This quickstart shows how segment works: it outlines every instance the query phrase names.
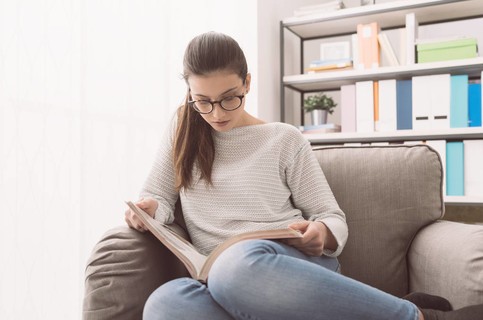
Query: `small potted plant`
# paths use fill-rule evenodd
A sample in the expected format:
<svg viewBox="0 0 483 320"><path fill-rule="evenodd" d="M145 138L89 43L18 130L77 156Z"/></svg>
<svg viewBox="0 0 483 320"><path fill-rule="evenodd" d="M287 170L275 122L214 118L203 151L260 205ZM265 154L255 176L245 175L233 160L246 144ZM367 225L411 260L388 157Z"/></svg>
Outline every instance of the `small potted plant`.
<svg viewBox="0 0 483 320"><path fill-rule="evenodd" d="M306 112L311 114L312 125L318 125L327 123L327 114L332 114L334 110L333 110L337 105L332 98L325 94L319 93L320 94L311 95L304 99L304 108Z"/></svg>

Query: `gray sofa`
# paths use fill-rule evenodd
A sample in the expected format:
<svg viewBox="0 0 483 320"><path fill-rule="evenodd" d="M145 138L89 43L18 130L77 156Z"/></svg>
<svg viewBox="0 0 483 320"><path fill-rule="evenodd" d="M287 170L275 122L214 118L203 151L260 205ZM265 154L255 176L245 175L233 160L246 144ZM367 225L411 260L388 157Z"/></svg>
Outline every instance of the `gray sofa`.
<svg viewBox="0 0 483 320"><path fill-rule="evenodd" d="M340 258L343 274L398 296L417 291L444 296L449 299L455 308L477 303L483 303L483 226L443 221L444 205L442 197L442 166L438 154L428 146L400 146L382 147L330 147L313 149L339 204L346 214L349 227L349 240ZM161 284L171 279L188 275L183 267L171 253L166 249L151 234L138 232L127 227L118 227L107 232L95 247L86 267L85 292L83 304L83 319L141 319L143 305L150 293ZM176 222L183 227L181 210L178 205Z"/></svg>

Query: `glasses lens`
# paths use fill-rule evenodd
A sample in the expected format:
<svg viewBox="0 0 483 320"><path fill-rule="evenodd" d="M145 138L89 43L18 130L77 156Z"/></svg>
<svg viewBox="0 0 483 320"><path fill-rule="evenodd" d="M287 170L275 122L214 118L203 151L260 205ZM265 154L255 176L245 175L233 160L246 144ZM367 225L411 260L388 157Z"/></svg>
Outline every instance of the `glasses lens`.
<svg viewBox="0 0 483 320"><path fill-rule="evenodd" d="M212 104L208 101L205 101L201 100L193 103L193 108L194 106L195 110L201 113L207 113L211 112L212 108Z"/></svg>
<svg viewBox="0 0 483 320"><path fill-rule="evenodd" d="M233 110L237 108L241 105L242 101L241 97L233 96L232 97L228 97L224 98L221 102L222 107L227 110Z"/></svg>

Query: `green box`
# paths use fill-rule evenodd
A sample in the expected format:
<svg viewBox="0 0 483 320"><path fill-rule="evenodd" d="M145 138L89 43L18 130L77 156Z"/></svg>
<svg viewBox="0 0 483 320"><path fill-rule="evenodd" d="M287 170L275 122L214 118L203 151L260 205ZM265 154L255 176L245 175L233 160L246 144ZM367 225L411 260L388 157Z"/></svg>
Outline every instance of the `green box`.
<svg viewBox="0 0 483 320"><path fill-rule="evenodd" d="M463 39L458 39L446 41L417 44L417 62L420 63L442 61L472 58L478 57L477 48L477 40L474 38L461 38Z"/></svg>

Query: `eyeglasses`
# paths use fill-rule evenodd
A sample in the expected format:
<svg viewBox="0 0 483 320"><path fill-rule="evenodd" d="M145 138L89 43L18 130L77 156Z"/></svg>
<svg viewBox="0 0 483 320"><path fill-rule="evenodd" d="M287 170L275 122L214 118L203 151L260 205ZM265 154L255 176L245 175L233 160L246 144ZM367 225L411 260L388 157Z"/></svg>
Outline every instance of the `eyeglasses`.
<svg viewBox="0 0 483 320"><path fill-rule="evenodd" d="M203 100L196 100L188 101L188 103L193 109L201 114L208 114L212 112L215 104L219 104L221 108L227 111L233 111L237 109L242 105L243 99L245 95L240 95L236 96L232 96L226 97L221 100L217 101Z"/></svg>

